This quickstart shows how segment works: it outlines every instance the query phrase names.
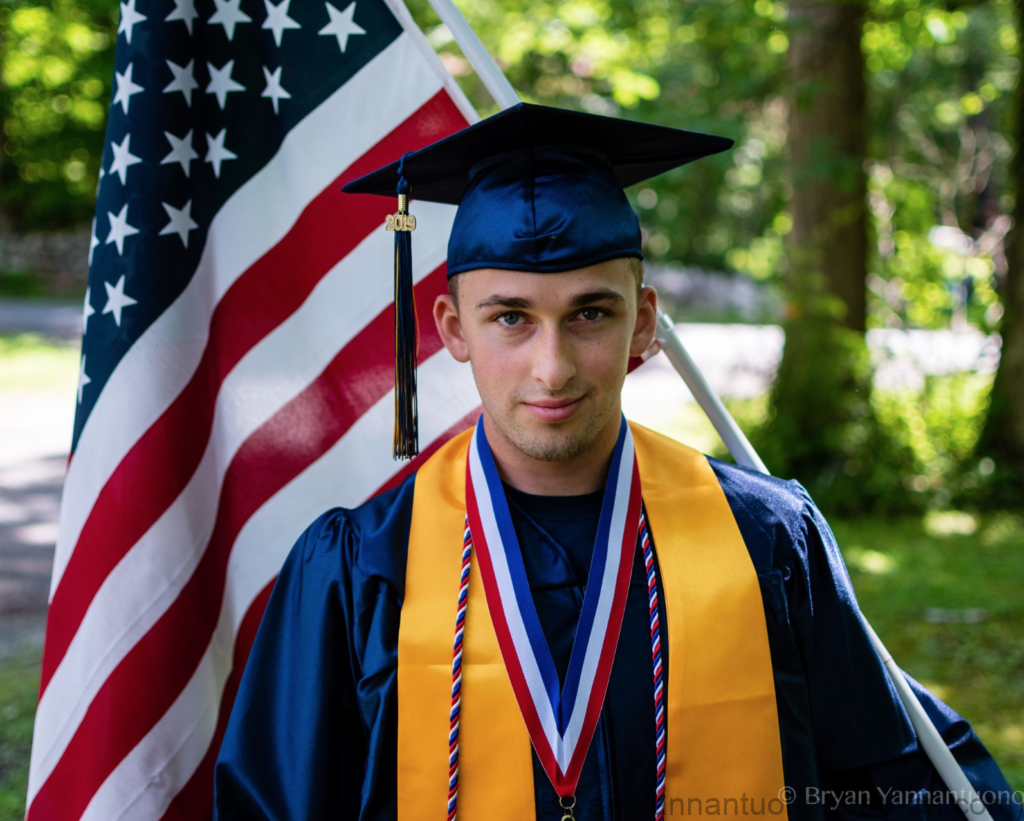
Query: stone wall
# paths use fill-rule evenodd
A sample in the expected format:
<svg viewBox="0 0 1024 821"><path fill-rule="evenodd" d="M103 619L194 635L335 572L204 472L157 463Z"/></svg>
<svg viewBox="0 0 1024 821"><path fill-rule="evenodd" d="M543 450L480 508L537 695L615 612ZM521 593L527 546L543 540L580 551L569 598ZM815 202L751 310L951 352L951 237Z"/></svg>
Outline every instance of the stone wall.
<svg viewBox="0 0 1024 821"><path fill-rule="evenodd" d="M22 273L31 275L40 282L52 297L67 297L84 293L88 277L87 263L90 235L89 227L63 231L17 233L0 229L0 273Z"/></svg>

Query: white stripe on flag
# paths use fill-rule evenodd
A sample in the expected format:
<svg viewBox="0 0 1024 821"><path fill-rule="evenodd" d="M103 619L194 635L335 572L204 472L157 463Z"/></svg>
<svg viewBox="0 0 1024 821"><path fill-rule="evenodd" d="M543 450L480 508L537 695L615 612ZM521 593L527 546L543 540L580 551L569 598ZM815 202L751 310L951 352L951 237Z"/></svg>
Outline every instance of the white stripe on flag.
<svg viewBox="0 0 1024 821"><path fill-rule="evenodd" d="M227 579L228 590L215 634L195 674L171 708L102 785L82 817L82 821L149 821L161 817L172 799L192 775L211 744L217 721L217 709L231 665L238 626L257 595L278 571L289 549L311 521L334 505L354 506L391 478L402 467L389 458L393 428L394 390L381 399L325 454L263 505L243 527L233 548ZM421 437L431 443L480 404L469 367L454 361L443 349L422 364L419 375ZM362 466L360 470L350 470L353 464Z"/></svg>
<svg viewBox="0 0 1024 821"><path fill-rule="evenodd" d="M146 330L117 365L85 424L65 480L50 595L51 600L98 494L131 447L170 406L194 373L208 340L210 318L216 306L231 284L285 235L308 204L328 184L443 87L436 73L425 70L423 56L413 37L403 34L289 132L276 156L228 200L214 218L198 268L182 295ZM367 271L385 270L377 260ZM380 94L376 89L393 88L394 93ZM392 81L397 75L404 79L396 85Z"/></svg>
<svg viewBox="0 0 1024 821"><path fill-rule="evenodd" d="M367 276L367 271L379 270L392 256L393 237L382 230L373 232L323 278L298 310L248 352L225 380L217 398L212 436L201 462L183 492L110 573L98 591L38 705L30 772L29 801L52 771L105 679L175 600L201 558L214 525L224 475L234 455L250 435L306 387L361 329L392 302L393 282L386 276ZM416 209L422 228L413 244L415 276L421 280L445 260L447 238L455 207L421 202ZM342 499L343 504L357 505L361 497Z"/></svg>

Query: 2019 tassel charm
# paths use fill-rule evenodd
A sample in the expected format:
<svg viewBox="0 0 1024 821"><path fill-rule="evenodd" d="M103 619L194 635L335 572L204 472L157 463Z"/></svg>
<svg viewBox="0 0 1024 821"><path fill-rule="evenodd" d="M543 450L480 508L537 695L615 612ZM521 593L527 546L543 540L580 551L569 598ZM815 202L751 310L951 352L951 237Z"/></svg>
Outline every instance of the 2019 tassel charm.
<svg viewBox="0 0 1024 821"><path fill-rule="evenodd" d="M413 283L411 245L411 233L416 227L416 218L408 212L408 199L411 188L404 175L404 155L398 169L399 179L397 187L398 201L398 213L386 217L385 229L395 232L395 414L393 453L394 459L408 459L418 455L417 388L418 324Z"/></svg>

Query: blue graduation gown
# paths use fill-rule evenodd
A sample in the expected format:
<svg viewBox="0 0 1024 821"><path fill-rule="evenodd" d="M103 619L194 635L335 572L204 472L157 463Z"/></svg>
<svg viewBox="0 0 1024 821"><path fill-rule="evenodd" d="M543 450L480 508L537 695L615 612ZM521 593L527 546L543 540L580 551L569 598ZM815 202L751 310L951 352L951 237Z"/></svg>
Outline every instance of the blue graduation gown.
<svg viewBox="0 0 1024 821"><path fill-rule="evenodd" d="M333 509L318 517L293 547L276 582L245 670L215 768L215 818L220 821L396 819L397 649L415 475L401 485L353 510ZM964 816L952 802L939 800L944 785L918 746L908 718L860 622L852 586L830 529L802 486L711 459L758 574L772 658L786 785L791 788L790 819L874 819L884 816L961 821ZM621 632L603 711L580 778L575 814L580 821L653 818L655 773L654 716L646 576L638 546ZM537 610L560 677L565 676L596 532L600 495L544 498L507 490ZM908 676L912 687L977 789L1000 794L986 804L995 821L1020 821L1024 813L992 758L965 720ZM538 820L560 819L557 798L534 752L534 787ZM662 634L666 692L670 692L666 639ZM683 814L686 808L666 806L666 815ZM669 628L662 608L661 630Z"/></svg>

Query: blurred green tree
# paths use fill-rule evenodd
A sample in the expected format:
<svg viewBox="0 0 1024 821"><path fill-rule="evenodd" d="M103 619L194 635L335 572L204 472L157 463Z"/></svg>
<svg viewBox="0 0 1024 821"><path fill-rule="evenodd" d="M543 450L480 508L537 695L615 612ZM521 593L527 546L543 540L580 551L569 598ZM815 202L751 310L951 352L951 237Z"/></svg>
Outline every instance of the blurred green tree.
<svg viewBox="0 0 1024 821"><path fill-rule="evenodd" d="M103 137L112 76L118 5L116 0L17 0L0 7L0 120L3 132L3 151L0 155L0 210L16 228L55 227L89 220L92 215L97 177L102 157Z"/></svg>
<svg viewBox="0 0 1024 821"><path fill-rule="evenodd" d="M913 0L872 0L862 39L868 73L868 194L875 232L868 284L872 297L871 326L939 328L966 322L990 331L1000 316L995 281L1006 271L1003 241L1010 224L1012 193L1008 187L1009 174L1012 95L1019 73L1016 21L1011 0L966 3Z"/></svg>
<svg viewBox="0 0 1024 821"><path fill-rule="evenodd" d="M681 4L666 0L535 2L531 0L483 0L459 5L524 100L637 119L733 137L737 143L732 151L662 175L628 192L644 228L646 257L653 262L681 262L714 270L739 269L764 279L773 276L789 221L782 211L790 188L780 172L785 138L785 109L779 96L787 37L783 29L787 6L780 2L728 3L698 0ZM494 111L494 103L479 85L462 55L425 0L412 0L410 8L482 114Z"/></svg>
<svg viewBox="0 0 1024 821"><path fill-rule="evenodd" d="M1010 91L1017 79L1016 32L1005 0L966 5L916 0L871 0L858 11L859 2L823 0L790 4L790 86L793 94L788 137L794 193L787 206L794 223L783 262L789 302L786 352L773 388L769 423L756 439L771 467L804 480L829 507L896 505L925 500L922 491L947 492L951 473L936 475L905 426L880 423L863 332L868 325L966 328L968 320L987 331L998 316L997 278L1006 267L1002 242L1010 223L1004 190L1010 153L1004 137Z"/></svg>
<svg viewBox="0 0 1024 821"><path fill-rule="evenodd" d="M1003 313L1000 325L1002 340L1000 363L992 389L988 414L976 453L979 468L991 476L989 487L990 501L1019 507L1024 499L1024 82L1019 82L1013 132L1016 145L1013 167L1013 183L1015 190L1014 225L1009 238L1006 254L1006 273L1002 296ZM1018 31L1024 30L1024 0L1016 0L1015 5L1018 15Z"/></svg>
<svg viewBox="0 0 1024 821"><path fill-rule="evenodd" d="M790 47L787 60L789 96L788 147L793 192L788 205L794 223L786 242L785 277L788 298L783 359L771 391L768 423L755 437L765 462L774 473L798 478L831 510L849 508L851 502L870 505L890 490L874 468L880 439L885 438L871 407L871 368L865 340L868 227L865 165L866 143L866 70L861 42L866 7L860 0L798 0L790 5Z"/></svg>

